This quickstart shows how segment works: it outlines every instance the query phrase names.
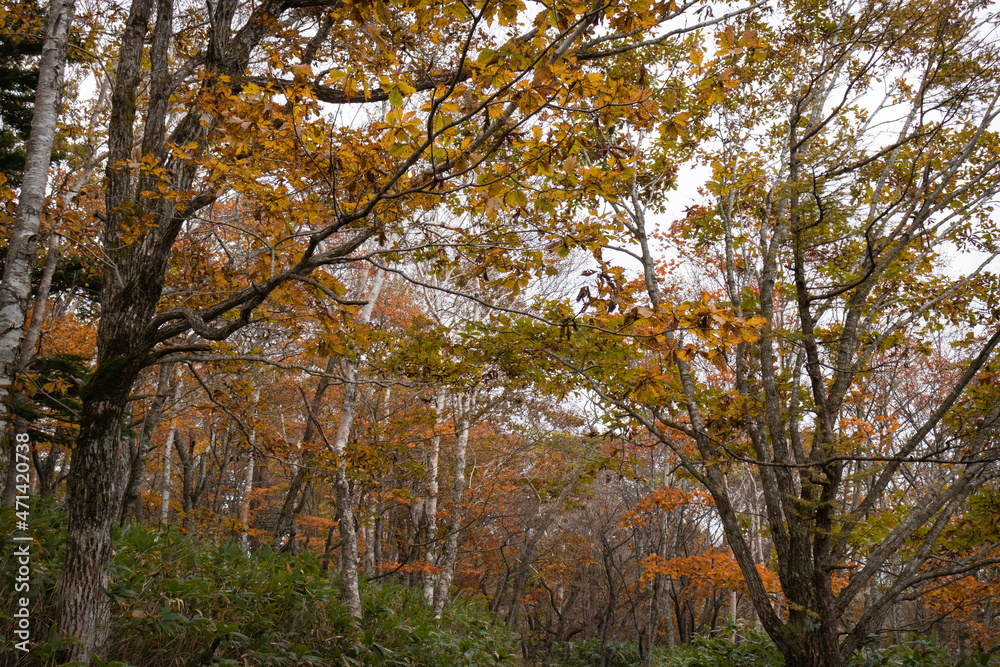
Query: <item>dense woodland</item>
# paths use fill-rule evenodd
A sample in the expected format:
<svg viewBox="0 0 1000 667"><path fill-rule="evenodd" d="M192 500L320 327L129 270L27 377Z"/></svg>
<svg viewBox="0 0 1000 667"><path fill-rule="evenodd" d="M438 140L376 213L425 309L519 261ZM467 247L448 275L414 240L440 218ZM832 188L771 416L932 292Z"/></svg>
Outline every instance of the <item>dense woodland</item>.
<svg viewBox="0 0 1000 667"><path fill-rule="evenodd" d="M4 0L0 6L0 260L0 403L5 540L28 524L32 557L31 652L16 648L16 544L8 539L0 568L0 664L302 665L790 665L993 664L1000 656L1000 227L993 213L1000 187L1000 10L989 0L253 0Z"/></svg>

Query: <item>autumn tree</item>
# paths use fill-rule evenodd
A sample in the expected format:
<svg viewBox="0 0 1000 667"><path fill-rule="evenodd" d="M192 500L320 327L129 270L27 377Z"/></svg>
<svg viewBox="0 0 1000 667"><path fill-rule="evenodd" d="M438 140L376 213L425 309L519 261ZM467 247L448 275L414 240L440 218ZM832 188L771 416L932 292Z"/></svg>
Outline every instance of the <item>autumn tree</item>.
<svg viewBox="0 0 1000 667"><path fill-rule="evenodd" d="M371 238L393 238L420 211L459 191L492 213L526 207L526 197L509 189L526 150L534 152L536 169L550 170L565 131L548 137L529 127L548 109L553 117L617 99L639 99L643 92L631 80L605 76L599 63L609 55L666 42L696 26L669 27L695 4L662 3L525 5L521 3L392 3L350 4L272 0L247 8L226 0L195 11L180 11L171 0L134 1L119 39L111 97L102 228L93 250L103 265L96 366L81 394L80 435L73 453L67 499L70 526L58 616L59 631L79 638L66 657L85 661L100 646L105 614L100 591L110 550L110 529L121 499L120 426L132 387L144 366L170 362L172 354L204 349L248 325L266 300L311 274L335 296L342 293L336 272ZM230 196L245 198L254 227L246 230L253 260L245 270L192 295L165 292L180 233L213 204ZM357 121L347 119L349 109L361 107Z"/></svg>
<svg viewBox="0 0 1000 667"><path fill-rule="evenodd" d="M974 3L805 3L789 3L781 15L718 32L714 59L692 50L692 66L732 81L705 122L715 138L702 151L712 170L703 205L693 206L668 234L672 249L696 277L688 282L664 274L657 265L648 218L664 201L657 172L645 177L638 160L634 177L620 182L608 202L641 265L646 295L629 311L581 319L570 346L549 347L545 354L574 370L612 409L609 418L636 422L680 457L683 467L710 492L758 617L790 665L840 665L881 628L898 601L997 562L992 542L954 556L946 536L980 488L996 475L994 443L1000 406L996 383L996 275L987 269L999 252L991 205L1000 185L995 127L999 95L992 11ZM777 609L755 561L754 536L738 513L728 474L733 466L748 466L759 481L772 557L786 601ZM941 370L920 381L921 400L899 400L898 385L916 359L943 353ZM629 294L621 284L592 307L607 314ZM880 412L858 419L859 406L875 400ZM946 258L964 252L963 269ZM633 143L639 156L655 142ZM746 57L766 46L767 58Z"/></svg>

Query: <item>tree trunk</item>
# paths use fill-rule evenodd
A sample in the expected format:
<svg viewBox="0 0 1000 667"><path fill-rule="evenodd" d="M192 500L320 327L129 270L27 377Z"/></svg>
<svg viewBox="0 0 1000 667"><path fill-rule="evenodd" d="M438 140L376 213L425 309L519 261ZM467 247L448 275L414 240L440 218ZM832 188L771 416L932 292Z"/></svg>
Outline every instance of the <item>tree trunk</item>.
<svg viewBox="0 0 1000 667"><path fill-rule="evenodd" d="M52 282L61 254L60 239L58 235L52 234L42 275L33 300L31 320L27 328L18 359L18 364L21 371L26 371L35 357L35 351L41 338L43 322ZM32 454L40 496L45 496L55 492L56 479L55 470L59 451L56 445L51 446L47 455L43 461L38 452L38 443L32 439ZM15 420L14 433L25 432L30 424L18 416ZM19 391L13 400L18 404L23 398L23 391Z"/></svg>
<svg viewBox="0 0 1000 667"><path fill-rule="evenodd" d="M51 238L44 269L33 302L31 320L25 332L17 358L17 368L21 373L27 370L35 355L35 349L41 336L41 330L52 281L60 254L59 237L53 234ZM14 507L16 495L14 483L15 477L15 443L12 438L9 449L10 456L3 496L0 507ZM40 480L47 472L51 474L51 468L54 464L54 460L47 460L48 468L41 467L37 450L37 443L32 439L32 452L36 470L36 477ZM30 424L22 417L14 417L13 434L25 433ZM13 405L19 404L24 398L24 391L18 391L11 400Z"/></svg>
<svg viewBox="0 0 1000 667"><path fill-rule="evenodd" d="M337 369L338 356L331 356L328 360L324 376L320 379L312 400L306 407L306 426L301 442L305 451L301 464L297 466L275 524L275 531L271 545L273 550L278 551L285 547L285 538L293 532L296 502L307 477L312 461L309 449L319 431L318 416L324 395L331 384L331 377Z"/></svg>
<svg viewBox="0 0 1000 667"><path fill-rule="evenodd" d="M7 453L7 466L5 478L3 495L0 501L0 507L14 507L17 495L16 490L16 478L17 444L15 438L21 420L15 419L12 429L8 429L4 428L3 434L5 446Z"/></svg>
<svg viewBox="0 0 1000 667"><path fill-rule="evenodd" d="M330 556L335 546L334 540L335 528L331 527L328 532L327 538L325 543L322 562L322 571L325 572L328 570L330 561Z"/></svg>
<svg viewBox="0 0 1000 667"><path fill-rule="evenodd" d="M233 507L228 504L224 490L228 487L228 472L229 464L235 457L231 455L233 440L233 434L228 424L225 430L225 442L220 456L217 448L212 452L213 456L218 463L218 473L214 475L214 482L212 490L212 502L211 511L216 515L222 515L224 505L228 506L230 515L234 514ZM238 515L238 506L234 512ZM242 500L242 493L238 496Z"/></svg>
<svg viewBox="0 0 1000 667"><path fill-rule="evenodd" d="M308 472L304 464L296 466L295 474L290 482L280 511L275 523L275 531L271 546L274 551L281 551L286 545L285 539L293 532L294 510L298 500Z"/></svg>
<svg viewBox="0 0 1000 667"><path fill-rule="evenodd" d="M81 426L73 455L67 495L69 533L56 618L60 632L79 635L79 645L68 648L64 658L89 663L92 649L98 644L99 619L107 614L107 601L101 598L101 575L110 555L110 527L119 510L122 478L112 476L117 465L120 427L131 389L143 367L172 352L171 346L156 347L191 330L208 340L223 340L249 323L253 311L280 285L317 267L304 258L294 270L252 285L235 297L239 306L229 297L193 318L181 316L177 310L156 313L174 244L186 221L214 201L222 190L206 192L183 204L157 190L165 176L173 192L197 190L198 165L167 153L167 118L174 75L170 70L174 9L172 0L132 0L126 24L119 41L107 135L108 150L101 245L103 273L100 318L97 335L97 362L93 376L81 391ZM238 33L232 33L236 2L214 3L204 68L206 82L218 80L216 75L239 76L246 71L259 43L278 25L289 4L275 0L255 7ZM173 143L206 146L212 133L202 122L209 109L195 104L170 128ZM140 150L142 159L158 166L157 170L135 169L134 164L140 100L146 103ZM375 233L374 227L365 227L339 249L338 262ZM3 296L0 318L24 323L9 312ZM155 6L156 21L151 40L146 40ZM8 327L0 326L0 340L8 335ZM240 314L231 319L224 316L235 308ZM315 243L304 256L315 258ZM327 249L323 262L333 262ZM4 364L0 375L10 375Z"/></svg>
<svg viewBox="0 0 1000 667"><path fill-rule="evenodd" d="M0 290L0 422L6 421L10 388L16 373L16 360L22 344L28 299L31 291L31 280L54 140L70 29L75 13L75 0L53 0L50 6L35 98L31 133L28 141L25 167L14 224L9 243Z"/></svg>
<svg viewBox="0 0 1000 667"><path fill-rule="evenodd" d="M171 428L168 432L164 447L160 489L161 503L159 519L161 523L165 523L169 521L170 507L170 493L171 481L172 453L173 444L177 437L178 433L176 428Z"/></svg>
<svg viewBox="0 0 1000 667"><path fill-rule="evenodd" d="M36 475L38 494L41 498L54 495L59 479L57 472L57 467L62 458L58 445L52 444L44 457L40 454L38 444L32 442L32 454ZM15 432L22 432L15 427Z"/></svg>
<svg viewBox="0 0 1000 667"><path fill-rule="evenodd" d="M195 456L194 451L196 444L195 438L191 437L189 445L185 445L184 441L179 439L176 448L182 466L181 473L182 484L181 491L182 526L186 532L192 532L194 527L191 514L192 510L191 502L194 483Z"/></svg>
<svg viewBox="0 0 1000 667"><path fill-rule="evenodd" d="M507 624L513 628L524 592L531 574L531 566L534 561L538 545L542 537L555 518L558 511L563 505L569 492L576 484L580 475L576 473L570 481L565 485L556 499L550 503L544 514L526 532L518 557L514 580L511 603L507 618ZM534 516L538 517L538 512L541 508L541 499L539 498L539 505Z"/></svg>
<svg viewBox="0 0 1000 667"><path fill-rule="evenodd" d="M336 463L335 481L337 505L337 517L339 528L344 603L351 615L360 618L362 613L358 580L358 543L353 511L353 495L347 472L346 448L349 441L356 410L358 387L358 362L346 358L343 365L344 388L340 420L332 448ZM359 318L360 324L367 324L370 320L374 305L379 295L384 279L384 272L380 268L367 295L367 302Z"/></svg>
<svg viewBox="0 0 1000 667"><path fill-rule="evenodd" d="M355 363L347 362L344 369L345 386L339 426L333 446L333 452L336 459L336 475L335 479L337 506L337 517L340 535L340 547L344 603L350 615L361 619L362 612L358 579L358 544L353 512L353 498L347 472L346 450L355 414L357 390L357 367Z"/></svg>
<svg viewBox="0 0 1000 667"><path fill-rule="evenodd" d="M459 410L456 446L455 474L452 495L453 506L441 556L441 567L433 600L435 617L439 619L450 596L450 589L456 568L462 522L464 514L461 510L466 487L465 473L468 441L471 424L472 413L475 407L476 397L476 390L471 390L459 398Z"/></svg>
<svg viewBox="0 0 1000 667"><path fill-rule="evenodd" d="M176 449L182 464L182 507L184 515L182 525L186 531L193 532L195 528L194 515L207 480L207 451L195 455L196 441L192 435L188 448L180 441ZM214 432L209 440L214 439ZM207 448L212 448L211 441Z"/></svg>
<svg viewBox="0 0 1000 667"><path fill-rule="evenodd" d="M105 596L108 580L105 564L111 559L111 526L117 518L126 471L120 447L120 430L127 397L138 370L123 369L121 376L109 377L100 367L85 388L97 395L84 402L78 443L73 451L67 490L67 509L69 524L65 560L59 587L59 598L56 621L63 636L75 636L79 641L66 649L65 661L79 660L88 663L92 652L100 649L107 637L110 608Z"/></svg>
<svg viewBox="0 0 1000 667"><path fill-rule="evenodd" d="M372 550L372 573L377 575L381 571L382 553L382 525L383 519L380 511L374 518L373 527Z"/></svg>
<svg viewBox="0 0 1000 667"><path fill-rule="evenodd" d="M111 527L118 514L125 471L120 469L120 430L130 392L154 344L146 329L161 294L168 253L156 253L151 248L142 248L140 262L123 238L132 199L130 173L122 164L131 157L134 134L135 104L142 66L143 44L152 3L134 0L121 44L108 135L109 150L106 198L106 219L102 239L112 269L106 269L102 285L101 312L97 335L98 358L93 374L80 393L82 403L79 435L72 456L67 489L68 535L55 623L64 636L75 636L79 641L69 644L62 659L89 664L92 651L100 648L104 638L104 620L108 618L109 606L101 590L106 586L106 564L111 558Z"/></svg>
<svg viewBox="0 0 1000 667"><path fill-rule="evenodd" d="M248 457L244 472L244 477L241 492L241 499L239 511L240 539L240 547L244 552L248 552L250 547L249 533L250 507L250 497L253 486L253 478L255 461L253 452L251 451Z"/></svg>
<svg viewBox="0 0 1000 667"><path fill-rule="evenodd" d="M363 570L366 576L370 578L376 573L375 566L375 544L376 536L374 516L369 513L364 519L363 525L364 535L365 551L363 561Z"/></svg>
<svg viewBox="0 0 1000 667"><path fill-rule="evenodd" d="M160 421L172 379L174 369L173 364L166 364L161 367L156 390L156 395L143 421L142 428L137 444L136 450L131 459L128 480L124 491L119 523L125 525L136 501L141 501L141 487L146 468L146 460L153 432L156 428ZM136 520L141 522L141 517L136 510Z"/></svg>
<svg viewBox="0 0 1000 667"><path fill-rule="evenodd" d="M434 433L431 439L431 449L428 455L428 460L425 515L425 558L426 566L423 572L423 588L425 599L430 605L434 603L435 575L429 570L438 560L435 546L437 537L437 523L436 519L439 488L439 457L442 438L441 431L444 419L444 408L445 396L443 390L436 390L435 395L435 404L436 419Z"/></svg>

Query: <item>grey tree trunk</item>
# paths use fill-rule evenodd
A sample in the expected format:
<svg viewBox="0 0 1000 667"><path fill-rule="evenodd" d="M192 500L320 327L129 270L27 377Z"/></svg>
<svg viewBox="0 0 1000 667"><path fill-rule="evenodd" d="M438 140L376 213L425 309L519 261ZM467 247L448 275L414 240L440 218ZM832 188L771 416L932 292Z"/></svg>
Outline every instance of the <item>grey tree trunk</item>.
<svg viewBox="0 0 1000 667"><path fill-rule="evenodd" d="M336 474L335 479L337 506L337 517L340 536L340 548L344 603L351 615L360 618L362 613L358 580L358 551L357 534L354 523L352 491L347 472L346 450L356 410L357 382L357 365L348 361L345 365L344 374L345 383L339 427L333 446L333 452L336 458Z"/></svg>
<svg viewBox="0 0 1000 667"><path fill-rule="evenodd" d="M75 0L52 0L40 64L38 85L35 99L31 133L28 143L25 167L17 209L0 287L0 422L6 421L10 388L17 370L16 361L24 336L24 326L46 189L56 126L70 29L75 13Z"/></svg>
<svg viewBox="0 0 1000 667"><path fill-rule="evenodd" d="M182 525L186 531L191 532L195 529L195 514L206 485L207 477L207 461L208 451L212 449L214 438L214 431L210 436L210 442L207 449L200 454L195 454L196 440L191 437L189 446L185 447L184 442L178 441L176 449L182 464L182 499L183 518Z"/></svg>
<svg viewBox="0 0 1000 667"><path fill-rule="evenodd" d="M531 575L531 567L534 561L539 543L559 511L563 506L567 496L579 479L579 473L575 473L569 481L563 488L557 498L551 502L542 514L541 496L539 497L533 526L529 527L525 534L525 538L521 545L518 556L510 607L507 616L507 623L511 628L516 623L523 595Z"/></svg>
<svg viewBox="0 0 1000 667"><path fill-rule="evenodd" d="M86 447L77 446L73 451L66 495L74 501L68 503L69 530L57 614L58 627L64 636L76 636L79 641L67 649L66 659L88 662L93 651L100 649L107 637L110 606L100 603L108 584L106 565L111 556L111 526L117 518L126 472L126 462L120 447L120 428L131 383L107 382L91 389L100 393L98 400L85 403L81 423L80 441L88 443Z"/></svg>
<svg viewBox="0 0 1000 667"><path fill-rule="evenodd" d="M457 563L461 526L465 514L460 510L466 488L465 470L467 449L472 415L476 401L476 390L471 390L459 398L459 408L458 431L456 441L455 477L452 492L453 507L451 520L448 527L441 558L441 570L439 574L433 602L435 617L440 618L450 595L450 589Z"/></svg>
<svg viewBox="0 0 1000 667"><path fill-rule="evenodd" d="M255 462L253 450L249 454L245 469L243 482L241 490L241 499L239 511L240 535L240 544L241 548L244 552L248 552L250 547L249 532L249 523L250 497L253 486L253 479Z"/></svg>
<svg viewBox="0 0 1000 667"><path fill-rule="evenodd" d="M160 422L169 391L174 369L173 364L166 364L161 367L157 384L156 395L143 421L142 428L138 441L135 453L131 460L128 480L124 492L119 522L125 524L136 502L140 500L141 486L145 473L147 456L153 432ZM136 508L135 515L136 520L141 522L140 509Z"/></svg>
<svg viewBox="0 0 1000 667"><path fill-rule="evenodd" d="M152 3L134 0L121 42L108 136L109 162L106 202L107 216L102 240L111 251L118 270L103 281L101 302L102 312L97 338L98 356L93 374L81 391L80 433L73 451L67 488L68 534L64 565L59 584L60 594L55 620L62 635L76 637L59 658L89 664L93 652L100 649L105 636L103 626L110 610L105 593L106 563L111 559L111 526L118 515L124 470L119 475L114 466L121 460L120 438L121 424L131 390L142 368L150 346L145 330L161 293L161 281L144 281L130 270L158 271L163 262L146 255L141 265L124 264L128 250L122 240L125 203L130 197L130 175L118 164L132 156L136 96L141 73L144 40Z"/></svg>
<svg viewBox="0 0 1000 667"><path fill-rule="evenodd" d="M376 531L376 523L373 515L369 514L364 520L364 540L365 544L364 565L364 571L366 576L370 577L376 574L375 555L376 550L375 543L377 538Z"/></svg>
<svg viewBox="0 0 1000 667"><path fill-rule="evenodd" d="M43 272L32 306L32 316L24 337L17 359L17 369L23 372L28 368L34 357L34 351L41 336L41 330L52 281L60 254L59 236L52 235ZM2 501L0 507L13 507L16 495L14 483L15 477L15 443L12 438L9 443L8 466ZM13 433L24 433L28 426L27 421L21 417L16 417L14 421ZM33 457L36 461L36 479L44 473L38 466L37 442L32 441ZM23 392L19 392L12 398L12 403L16 404L23 400ZM49 464L55 463L47 460Z"/></svg>
<svg viewBox="0 0 1000 667"><path fill-rule="evenodd" d="M169 520L170 506L171 471L172 463L172 452L173 444L177 436L177 429L172 428L169 431L165 442L161 475L160 496L161 494L160 522L165 523Z"/></svg>
<svg viewBox="0 0 1000 667"><path fill-rule="evenodd" d="M428 460L425 517L426 532L425 537L425 560L429 566L437 563L437 550L435 546L437 537L437 523L436 518L439 489L439 464L440 448L442 439L441 430L444 420L444 408L445 396L443 390L437 390L435 394L435 401L436 421L434 434L431 439L431 450L428 456ZM425 599L429 604L433 604L434 600L435 575L426 568L423 573L423 587Z"/></svg>
<svg viewBox="0 0 1000 667"><path fill-rule="evenodd" d="M241 548L245 553L250 551L250 542L249 531L251 495L253 487L257 430L256 424L259 407L260 392L258 387L253 393L254 413L254 424L249 434L249 450L240 489L240 500L238 510L239 534L239 543ZM227 451L223 459L223 469L228 458L228 440L227 442ZM220 470L220 488L223 475ZM220 493L217 489L217 498Z"/></svg>
<svg viewBox="0 0 1000 667"><path fill-rule="evenodd" d="M356 412L358 385L358 361L346 359L343 365L344 389L340 419L335 440L332 447L336 462L335 480L337 505L337 517L340 534L340 547L344 603L351 615L360 618L362 613L358 580L358 544L353 511L353 495L347 472L346 450ZM369 322L384 279L384 273L380 268L368 293L367 302L359 318L362 325Z"/></svg>
<svg viewBox="0 0 1000 667"><path fill-rule="evenodd" d="M207 191L180 207L175 198L161 196L156 182L160 177L131 169L137 146L136 128L141 126L140 156L162 167L173 191L195 190L199 166L167 152L167 125L171 126L171 141L178 145L194 144L204 147L213 137L204 123L206 108L195 104L174 122L167 123L174 75L170 68L174 8L172 0L132 0L118 51L107 136L108 149L104 215L100 241L105 261L97 339L97 360L92 377L81 390L80 431L73 451L67 494L69 529L56 621L63 635L76 635L79 641L66 649L59 659L89 664L92 651L100 645L99 620L108 614L108 597L102 593L102 572L111 554L111 525L119 510L122 478L113 476L120 454L119 431L131 391L142 368L186 345L157 347L193 330L205 340L223 340L249 323L253 312L278 287L323 265L341 261L377 232L376 223L361 228L342 244L316 252L319 243L348 222L368 216L370 209L337 219L321 239L319 233L294 267L221 300L197 314L184 308L157 312L173 246L186 221L217 199L221 190ZM209 3L210 18L205 60L192 64L211 86L218 76L243 76L260 44L290 7L289 3L272 0L255 5L238 31L233 28L238 2ZM146 222L136 237L134 221L139 214ZM146 39L155 7L156 20L151 41ZM145 104L145 124L139 123L139 103ZM148 62L148 86L142 86ZM225 315L235 310L240 314L231 319Z"/></svg>

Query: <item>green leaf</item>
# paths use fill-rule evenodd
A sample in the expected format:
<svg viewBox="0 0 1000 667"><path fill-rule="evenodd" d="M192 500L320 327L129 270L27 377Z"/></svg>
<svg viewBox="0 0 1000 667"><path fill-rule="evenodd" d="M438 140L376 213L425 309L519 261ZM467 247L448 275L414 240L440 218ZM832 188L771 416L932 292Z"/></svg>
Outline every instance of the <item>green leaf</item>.
<svg viewBox="0 0 1000 667"><path fill-rule="evenodd" d="M400 90L398 86L394 86L389 94L389 100L390 104L394 107L401 108L403 105L403 99Z"/></svg>

